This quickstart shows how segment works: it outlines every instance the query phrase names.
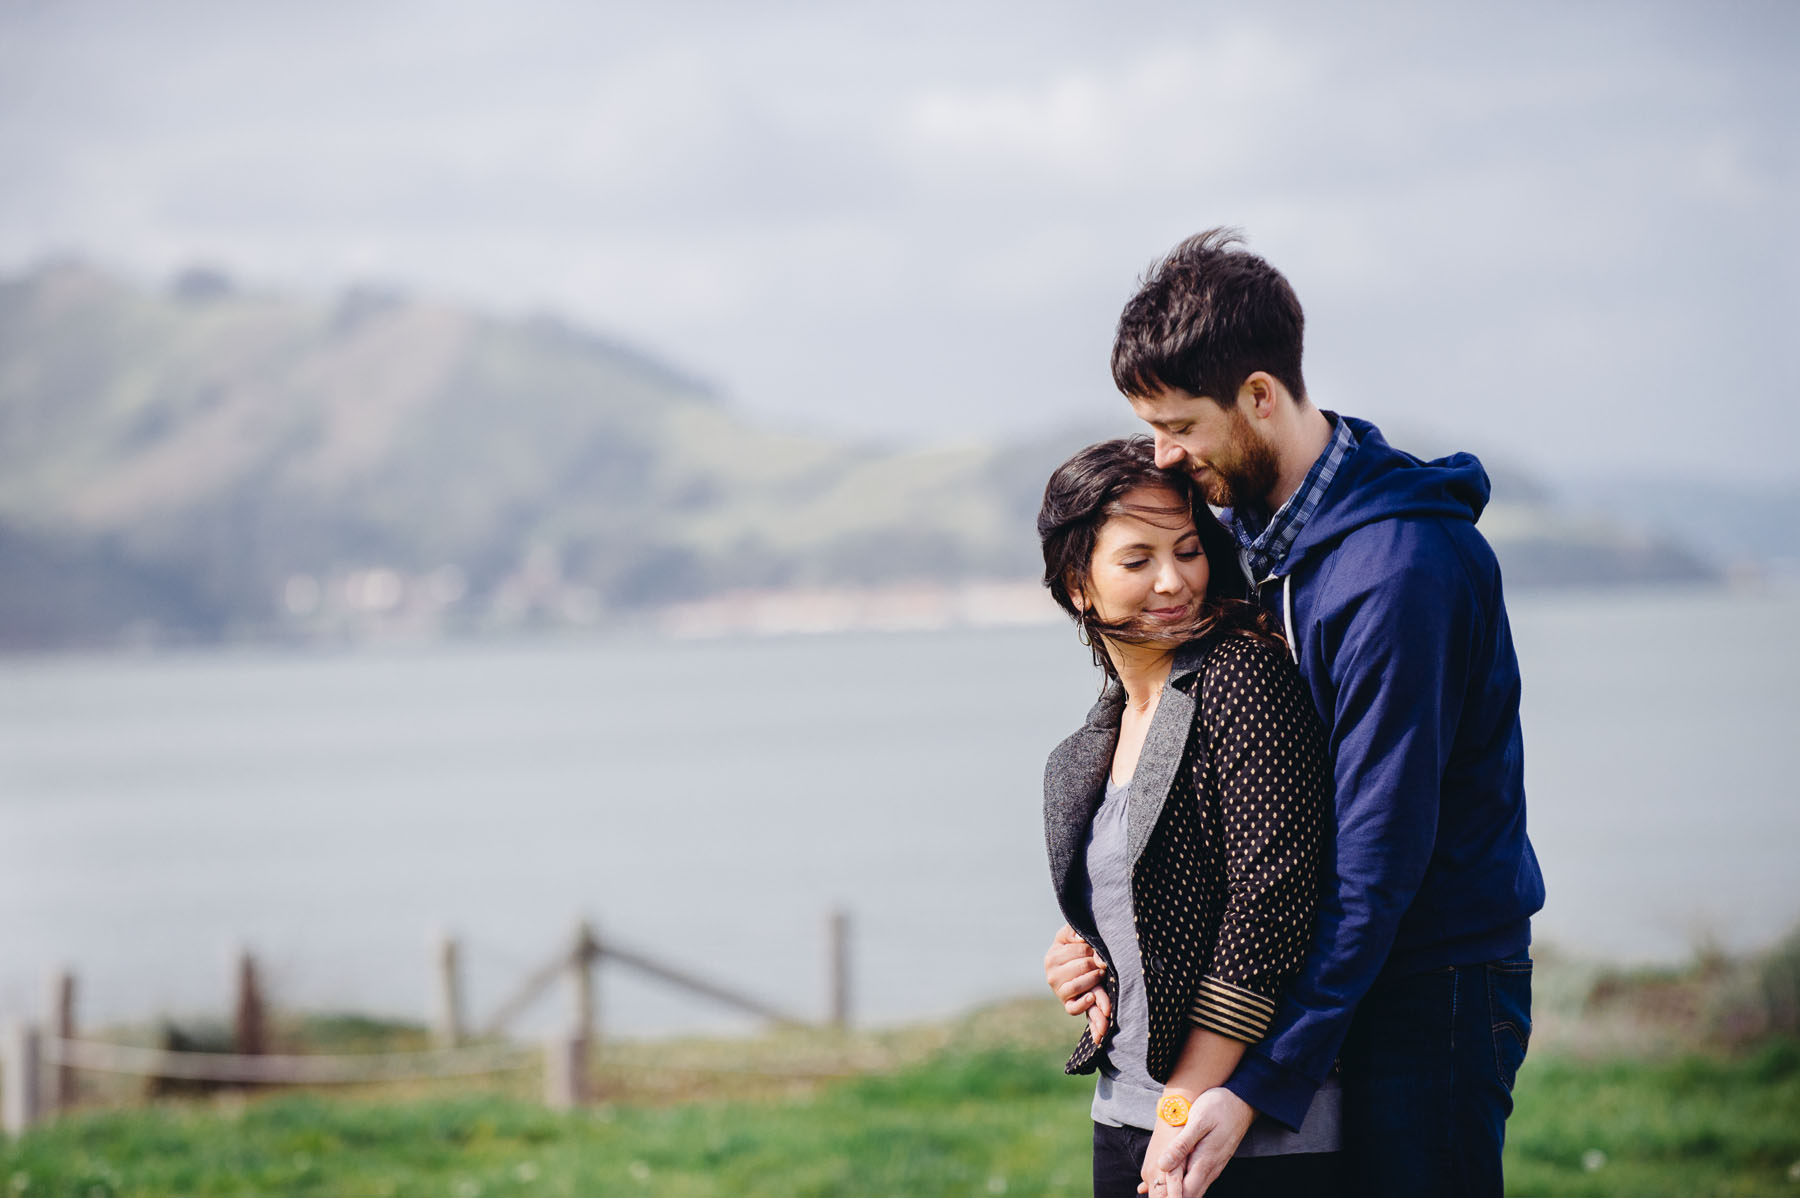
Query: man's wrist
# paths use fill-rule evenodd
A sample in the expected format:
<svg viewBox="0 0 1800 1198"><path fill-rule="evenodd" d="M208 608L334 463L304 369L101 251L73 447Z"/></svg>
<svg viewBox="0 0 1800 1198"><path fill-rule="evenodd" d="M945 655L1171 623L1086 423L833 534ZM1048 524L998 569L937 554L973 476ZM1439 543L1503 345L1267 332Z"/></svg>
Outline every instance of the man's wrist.
<svg viewBox="0 0 1800 1198"><path fill-rule="evenodd" d="M1217 1096L1215 1101L1224 1102L1248 1112L1252 1119L1260 1116L1261 1112L1252 1104L1227 1086L1222 1084L1206 1092Z"/></svg>
<svg viewBox="0 0 1800 1198"><path fill-rule="evenodd" d="M1234 1137L1232 1148L1236 1148L1236 1139L1242 1137L1261 1115L1257 1109L1224 1086L1218 1086L1208 1090L1195 1100L1195 1109L1205 1106L1208 1123L1222 1134Z"/></svg>

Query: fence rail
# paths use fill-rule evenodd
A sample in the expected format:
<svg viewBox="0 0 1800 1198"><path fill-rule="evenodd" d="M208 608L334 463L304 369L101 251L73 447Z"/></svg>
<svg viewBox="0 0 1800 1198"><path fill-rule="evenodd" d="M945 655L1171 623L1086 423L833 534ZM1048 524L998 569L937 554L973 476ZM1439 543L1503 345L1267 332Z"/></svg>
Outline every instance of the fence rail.
<svg viewBox="0 0 1800 1198"><path fill-rule="evenodd" d="M238 1053L218 1053L121 1045L75 1036L75 979L65 970L52 975L47 1028L22 1019L11 1022L0 1047L0 1130L16 1136L74 1102L76 1070L236 1085L333 1085L469 1077L523 1070L542 1060L547 1105L563 1109L592 1099L591 1065L600 1045L594 971L608 959L695 994L789 1027L810 1022L730 987L600 938L583 920L569 943L541 967L531 972L488 1022L485 1034L494 1038L560 980L566 980L572 998L567 1028L538 1047L512 1042L463 1045L460 963L456 940L444 934L437 938L433 964L439 987L431 1020L438 1048L412 1052L284 1055L264 1053L266 1014L254 959L241 951L235 966L234 1032ZM842 910L828 915L826 1023L840 1029L848 1025L849 923Z"/></svg>

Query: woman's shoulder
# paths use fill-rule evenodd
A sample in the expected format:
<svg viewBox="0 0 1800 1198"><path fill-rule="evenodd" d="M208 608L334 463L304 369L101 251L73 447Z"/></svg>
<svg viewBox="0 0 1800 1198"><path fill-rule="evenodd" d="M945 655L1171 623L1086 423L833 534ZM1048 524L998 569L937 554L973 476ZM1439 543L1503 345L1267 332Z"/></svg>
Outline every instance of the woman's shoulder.
<svg viewBox="0 0 1800 1198"><path fill-rule="evenodd" d="M1291 690L1301 684L1298 672L1284 644L1239 631L1220 634L1207 657L1200 682L1199 695L1203 707L1213 707Z"/></svg>
<svg viewBox="0 0 1800 1198"><path fill-rule="evenodd" d="M1235 670L1278 671L1293 665L1285 643L1238 629L1218 633L1213 639L1214 643L1207 657L1205 672L1210 675L1220 670Z"/></svg>

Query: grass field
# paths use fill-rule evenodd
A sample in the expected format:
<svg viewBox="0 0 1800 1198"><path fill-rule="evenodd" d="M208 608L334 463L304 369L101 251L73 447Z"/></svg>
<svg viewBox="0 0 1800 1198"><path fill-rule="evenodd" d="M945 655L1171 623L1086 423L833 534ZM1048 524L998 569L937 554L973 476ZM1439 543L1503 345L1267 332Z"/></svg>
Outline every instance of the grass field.
<svg viewBox="0 0 1800 1198"><path fill-rule="evenodd" d="M227 1095L75 1114L0 1149L0 1196L429 1195L462 1198L502 1195L1074 1195L1087 1193L1088 1083L1061 1075L1059 1050L1071 1027L1048 1003L1020 1003L990 1010L954 1025L831 1045L803 1038L749 1045L628 1046L608 1067L612 1098L587 1110L557 1115L532 1102L523 1079L508 1092ZM1521 1074L1508 1148L1509 1193L1520 1195L1800 1195L1800 1041L1769 1037L1751 1051L1588 1061L1562 1045L1536 1051ZM802 1067L802 1049L870 1073L819 1081L758 1071L780 1060ZM723 1057L743 1063L712 1076L690 1062Z"/></svg>

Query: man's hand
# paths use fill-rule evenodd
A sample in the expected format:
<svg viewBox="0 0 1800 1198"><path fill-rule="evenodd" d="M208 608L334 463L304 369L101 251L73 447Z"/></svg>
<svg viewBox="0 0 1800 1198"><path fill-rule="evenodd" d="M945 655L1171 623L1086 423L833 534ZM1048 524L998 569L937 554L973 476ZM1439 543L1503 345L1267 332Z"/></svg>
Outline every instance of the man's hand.
<svg viewBox="0 0 1800 1198"><path fill-rule="evenodd" d="M1097 1046L1102 1043L1109 1025L1111 1000L1104 987L1106 967L1091 947L1066 924L1058 930L1045 958L1045 974L1047 983L1070 1015L1086 1014L1092 1039Z"/></svg>
<svg viewBox="0 0 1800 1198"><path fill-rule="evenodd" d="M1151 1159L1159 1146L1156 1132L1146 1155L1145 1170L1150 1198L1200 1198L1229 1162L1256 1117L1257 1111L1229 1090L1219 1087L1205 1091L1192 1104L1186 1125L1176 1130L1176 1134L1164 1141L1160 1159Z"/></svg>

